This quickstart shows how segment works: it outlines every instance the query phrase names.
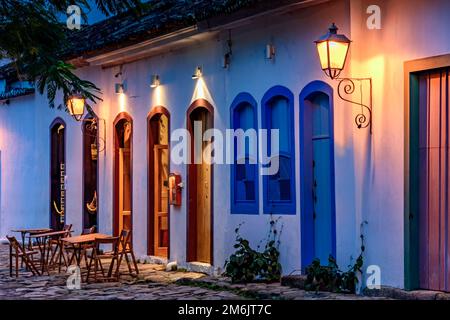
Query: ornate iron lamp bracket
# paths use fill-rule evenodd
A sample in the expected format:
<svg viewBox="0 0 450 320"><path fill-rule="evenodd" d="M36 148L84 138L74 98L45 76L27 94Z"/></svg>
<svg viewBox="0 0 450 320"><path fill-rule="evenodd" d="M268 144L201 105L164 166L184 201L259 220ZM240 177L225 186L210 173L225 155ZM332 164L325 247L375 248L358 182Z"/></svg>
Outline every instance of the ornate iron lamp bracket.
<svg viewBox="0 0 450 320"><path fill-rule="evenodd" d="M87 123L86 128L88 137L89 136L91 136L95 138L98 152L104 152L106 148L106 120L102 118L99 118L94 112L90 112L91 115L95 117L91 118L87 118L79 120L83 123ZM102 122L103 130L103 134L100 134L100 130L98 136L96 135L91 134L90 132L97 130L99 130L99 123ZM84 131L84 129L82 125L80 130Z"/></svg>
<svg viewBox="0 0 450 320"><path fill-rule="evenodd" d="M345 101L358 106L361 108L360 112L356 115L355 119L355 123L359 129L365 128L369 128L370 135L372 132L372 78L336 78L339 82L338 87L338 94L341 99ZM356 87L355 82L358 82L359 86L360 97L359 101L351 100L351 98L345 96L350 96L354 94ZM363 97L364 85L363 85L366 81L369 85L369 99L367 105L365 102Z"/></svg>

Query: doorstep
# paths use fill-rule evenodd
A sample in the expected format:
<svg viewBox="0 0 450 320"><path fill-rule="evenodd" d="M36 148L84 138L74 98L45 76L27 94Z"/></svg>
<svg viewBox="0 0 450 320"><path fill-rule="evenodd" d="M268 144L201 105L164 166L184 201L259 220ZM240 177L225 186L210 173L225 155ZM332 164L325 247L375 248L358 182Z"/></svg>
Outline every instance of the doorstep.
<svg viewBox="0 0 450 320"><path fill-rule="evenodd" d="M416 290L408 291L397 288L387 286L383 286L378 290L372 290L365 288L362 293L367 296L374 297L385 297L402 300L450 300L450 293L443 292L439 291L423 290Z"/></svg>
<svg viewBox="0 0 450 320"><path fill-rule="evenodd" d="M390 299L407 300L450 300L450 293L443 292L439 291L421 290L417 290L409 291L397 288L386 286L382 286L381 289L369 289L367 288L363 289L362 295L367 297L386 298ZM305 286L306 276L304 275L291 275L282 277L281 281L281 285L296 288L304 290Z"/></svg>
<svg viewBox="0 0 450 320"><path fill-rule="evenodd" d="M200 288L218 291L227 291L236 294L245 298L269 300L380 300L384 298L371 297L349 294L342 294L327 292L312 292L281 285L280 282L269 283L257 282L241 284L232 283L229 277L207 277L194 278L182 278L175 282L180 285L200 287Z"/></svg>
<svg viewBox="0 0 450 320"><path fill-rule="evenodd" d="M186 264L187 270L192 272L201 273L209 275L214 275L216 272L215 268L211 264L199 262L187 262Z"/></svg>
<svg viewBox="0 0 450 320"><path fill-rule="evenodd" d="M147 256L146 255L139 257L138 262L138 263L147 264L151 264L164 265L164 266L168 264L168 259L163 257L153 256Z"/></svg>

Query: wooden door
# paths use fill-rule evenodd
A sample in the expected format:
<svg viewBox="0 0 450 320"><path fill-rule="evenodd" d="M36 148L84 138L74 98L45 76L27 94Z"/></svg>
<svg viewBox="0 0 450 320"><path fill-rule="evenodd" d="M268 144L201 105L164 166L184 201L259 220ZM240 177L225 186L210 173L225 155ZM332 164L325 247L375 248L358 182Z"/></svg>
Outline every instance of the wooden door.
<svg viewBox="0 0 450 320"><path fill-rule="evenodd" d="M51 127L51 170L50 174L51 182L50 213L50 228L57 230L62 230L65 224L66 204L65 175L66 177L65 148L65 125L63 121L58 118Z"/></svg>
<svg viewBox="0 0 450 320"><path fill-rule="evenodd" d="M302 268L306 267L316 258L320 259L321 265L327 265L330 254L336 259L336 233L334 171L333 117L332 102L332 88L317 82L309 85L302 91L300 103L301 107L300 113L301 123L301 175L302 191L301 204Z"/></svg>
<svg viewBox="0 0 450 320"><path fill-rule="evenodd" d="M202 101L197 105L193 104L188 111L188 127L191 134L192 141L191 148L191 164L189 164L188 191L189 210L188 215L188 260L202 262L212 264L213 259L212 254L213 249L212 234L213 217L212 210L212 166L201 157L205 149L212 141L203 141L197 153L200 160L195 163L195 156L194 151L196 143L195 130L193 130L195 122L201 123L201 136L208 129L212 127L213 117L211 112L212 108L209 104L205 105L208 102ZM202 137L198 137L202 142Z"/></svg>
<svg viewBox="0 0 450 320"><path fill-rule="evenodd" d="M169 258L170 226L169 188L170 160L169 154L170 152L169 143L170 115L167 109L160 106L154 107L148 117L148 233L147 237L148 247L147 249L148 255L152 255Z"/></svg>
<svg viewBox="0 0 450 320"><path fill-rule="evenodd" d="M114 139L115 143L114 158L114 214L113 229L115 235L119 235L122 229L132 231L132 131L132 120L127 114L120 114L114 123Z"/></svg>
<svg viewBox="0 0 450 320"><path fill-rule="evenodd" d="M334 216L333 211L334 193L334 188L332 184L332 173L331 141L329 121L329 109L328 96L321 94L317 94L311 102L310 106L312 113L312 137L313 159L312 163L313 179L313 208L314 230L314 245L315 257L320 259L323 264L327 264L329 255L334 255L333 242L333 222Z"/></svg>
<svg viewBox="0 0 450 320"><path fill-rule="evenodd" d="M426 289L450 291L449 281L450 277L449 256L449 178L449 109L448 99L449 87L449 69L442 69L421 74L419 78L419 181L419 280L421 288Z"/></svg>
<svg viewBox="0 0 450 320"><path fill-rule="evenodd" d="M168 219L169 208L168 201L169 189L168 191L169 165L169 151L167 145L154 145L154 152L155 165L154 172L154 207L154 254L157 256L167 257L168 249L169 226Z"/></svg>
<svg viewBox="0 0 450 320"><path fill-rule="evenodd" d="M95 118L85 118L83 125L83 201L83 229L88 229L94 226L98 227L98 205L99 201L98 196L98 145L98 120Z"/></svg>

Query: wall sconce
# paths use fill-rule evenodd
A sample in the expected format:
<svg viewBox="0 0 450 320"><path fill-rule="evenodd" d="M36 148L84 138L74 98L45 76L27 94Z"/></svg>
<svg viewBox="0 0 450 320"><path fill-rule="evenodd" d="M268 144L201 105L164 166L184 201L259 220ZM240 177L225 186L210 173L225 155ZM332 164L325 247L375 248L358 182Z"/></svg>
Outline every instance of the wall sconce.
<svg viewBox="0 0 450 320"><path fill-rule="evenodd" d="M267 44L266 47L265 51L266 57L266 59L270 60L274 59L275 55L275 46L271 44Z"/></svg>
<svg viewBox="0 0 450 320"><path fill-rule="evenodd" d="M122 83L116 83L115 86L115 93L117 94L121 94L125 92L124 84Z"/></svg>
<svg viewBox="0 0 450 320"><path fill-rule="evenodd" d="M67 107L70 115L77 121L81 121L85 111L85 98L82 96L78 94L74 94L70 96L69 97L67 101Z"/></svg>
<svg viewBox="0 0 450 320"><path fill-rule="evenodd" d="M339 80L338 89L338 94L341 99L347 102L361 106L361 111L355 116L355 123L359 129L368 127L372 134L372 78L339 78L340 73L344 69L351 41L345 35L337 33L338 29L333 22L327 33L315 41L322 69L328 77L329 77L333 80ZM344 97L344 95L352 95L354 92L356 87L355 82L359 82L359 89L361 93L360 101L354 101ZM369 83L370 97L369 105L364 104L363 97L363 83L365 82ZM365 114L365 109L368 113L368 115Z"/></svg>
<svg viewBox="0 0 450 320"><path fill-rule="evenodd" d="M203 75L202 68L199 66L197 66L195 70L193 76L192 74L192 79L195 80L199 79Z"/></svg>
<svg viewBox="0 0 450 320"><path fill-rule="evenodd" d="M181 175L173 173L172 172L169 176L169 204L175 206L181 206L181 196L183 185L181 181Z"/></svg>
<svg viewBox="0 0 450 320"><path fill-rule="evenodd" d="M228 50L226 54L224 55L223 62L223 68L225 69L229 68L230 64L231 64L232 48L231 31L229 31L229 38L227 41Z"/></svg>
<svg viewBox="0 0 450 320"><path fill-rule="evenodd" d="M224 56L223 61L223 68L225 69L229 68L231 61L231 55L230 53L226 53Z"/></svg>
<svg viewBox="0 0 450 320"><path fill-rule="evenodd" d="M160 79L159 75L152 75L151 80L150 88L151 86L151 88L155 88L159 86L160 84Z"/></svg>

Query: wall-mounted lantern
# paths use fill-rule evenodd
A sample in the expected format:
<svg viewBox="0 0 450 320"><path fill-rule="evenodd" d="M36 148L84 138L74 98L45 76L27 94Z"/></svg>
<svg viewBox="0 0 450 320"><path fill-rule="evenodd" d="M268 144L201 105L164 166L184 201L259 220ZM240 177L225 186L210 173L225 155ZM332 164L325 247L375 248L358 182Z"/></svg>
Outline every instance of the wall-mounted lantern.
<svg viewBox="0 0 450 320"><path fill-rule="evenodd" d="M358 128L369 128L371 134L372 132L372 78L339 78L340 73L344 69L351 42L345 35L337 33L338 29L333 22L328 32L317 40L315 42L320 61L321 67L327 76L334 80L339 80L338 89L338 94L341 99L361 107L361 111L355 116L355 122ZM344 95L352 95L356 89L355 81L359 83L360 97L360 102L354 101L344 97ZM363 95L364 88L363 85L364 82L368 82L370 91L369 104L364 104ZM367 116L365 111L367 111Z"/></svg>
<svg viewBox="0 0 450 320"><path fill-rule="evenodd" d="M125 88L123 83L116 83L115 86L115 93L118 94L123 94L125 92Z"/></svg>
<svg viewBox="0 0 450 320"><path fill-rule="evenodd" d="M196 80L202 77L203 73L202 68L203 67L197 66L192 77L193 80Z"/></svg>
<svg viewBox="0 0 450 320"><path fill-rule="evenodd" d="M157 88L160 84L161 83L160 80L160 76L158 75L152 75L151 80L151 82L150 87L153 88Z"/></svg>
<svg viewBox="0 0 450 320"><path fill-rule="evenodd" d="M275 57L275 46L272 44L267 44L266 47L265 52L265 56L267 60L273 60Z"/></svg>
<svg viewBox="0 0 450 320"><path fill-rule="evenodd" d="M70 115L77 121L81 121L82 118L85 112L85 98L82 96L78 94L74 94L70 96L69 97L67 103L68 110Z"/></svg>
<svg viewBox="0 0 450 320"><path fill-rule="evenodd" d="M169 176L169 204L175 206L181 206L181 198L183 185L181 181L181 175L173 173L172 172Z"/></svg>

